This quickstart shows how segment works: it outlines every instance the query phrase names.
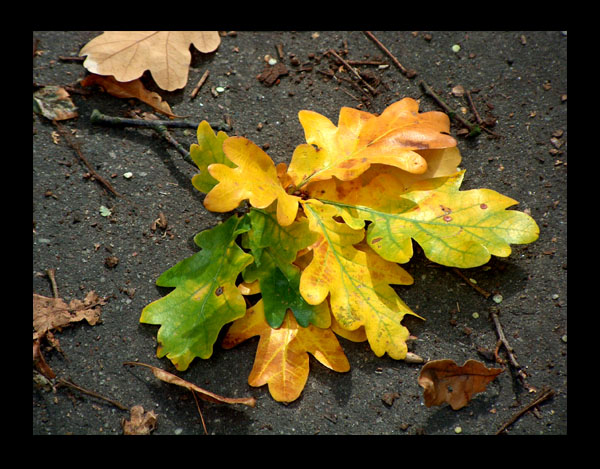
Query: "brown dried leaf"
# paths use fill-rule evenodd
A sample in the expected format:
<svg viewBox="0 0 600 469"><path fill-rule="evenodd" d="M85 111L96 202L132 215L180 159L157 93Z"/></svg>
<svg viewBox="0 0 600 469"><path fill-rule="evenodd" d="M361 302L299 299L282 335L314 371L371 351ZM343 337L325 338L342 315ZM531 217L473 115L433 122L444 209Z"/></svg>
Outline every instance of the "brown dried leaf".
<svg viewBox="0 0 600 469"><path fill-rule="evenodd" d="M449 403L453 409L457 410L467 405L474 394L485 391L487 384L504 370L497 368L488 368L483 364L475 360L467 360L461 368L451 359L429 361L421 370L418 380L419 385L424 388L425 406L441 405L445 402Z"/></svg>
<svg viewBox="0 0 600 469"><path fill-rule="evenodd" d="M122 425L124 435L149 435L157 426L157 415L152 411L145 412L142 406L138 405L131 408L130 411L130 420L123 419L121 423Z"/></svg>
<svg viewBox="0 0 600 469"><path fill-rule="evenodd" d="M87 56L83 66L92 73L103 75L113 75L117 81L126 82L139 78L146 70L150 71L157 85L162 89L169 91L185 87L187 80L191 58L190 45L192 44L201 52L206 53L213 52L220 44L220 37L217 31L106 31L101 35L95 38L85 45L80 52L80 56Z"/></svg>
<svg viewBox="0 0 600 469"><path fill-rule="evenodd" d="M104 91L118 98L135 98L147 104L157 111L170 117L180 117L173 114L168 103L162 99L158 93L147 90L139 79L126 82L117 81L113 76L102 76L94 74L90 74L81 82L81 86L85 87L95 85L97 85L104 89Z"/></svg>
<svg viewBox="0 0 600 469"><path fill-rule="evenodd" d="M67 326L74 322L80 321L84 319L91 325L94 325L100 321L101 310L100 306L106 304L106 299L99 297L94 291L90 291L83 301L74 299L67 305L63 299L59 298L51 298L36 294L33 294L33 326L35 331L33 337L34 340L44 336L49 331Z"/></svg>
<svg viewBox="0 0 600 469"><path fill-rule="evenodd" d="M157 378L167 383L180 386L197 393L201 399L211 402L217 403L236 404L241 404L254 407L256 403L256 399L254 397L244 398L229 398L218 395L199 387L198 386L161 369L147 364L136 362L125 362L124 365L138 366L142 366L150 369Z"/></svg>

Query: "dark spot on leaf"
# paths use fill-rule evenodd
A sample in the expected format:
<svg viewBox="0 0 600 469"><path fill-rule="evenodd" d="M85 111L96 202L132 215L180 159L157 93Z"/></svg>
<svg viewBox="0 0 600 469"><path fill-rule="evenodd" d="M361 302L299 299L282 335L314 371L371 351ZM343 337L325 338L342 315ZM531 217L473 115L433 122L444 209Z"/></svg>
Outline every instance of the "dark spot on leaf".
<svg viewBox="0 0 600 469"><path fill-rule="evenodd" d="M486 209L488 208L487 204L483 203L481 205L480 203L480 208L482 209Z"/></svg>
<svg viewBox="0 0 600 469"><path fill-rule="evenodd" d="M215 294L216 296L220 296L223 292L223 287L220 286L216 289Z"/></svg>
<svg viewBox="0 0 600 469"><path fill-rule="evenodd" d="M446 222L450 222L452 219L452 217L448 215L447 215L443 217L443 220Z"/></svg>
<svg viewBox="0 0 600 469"><path fill-rule="evenodd" d="M374 238L371 242L371 244L375 244L381 241L382 239L382 237L377 237L379 238Z"/></svg>

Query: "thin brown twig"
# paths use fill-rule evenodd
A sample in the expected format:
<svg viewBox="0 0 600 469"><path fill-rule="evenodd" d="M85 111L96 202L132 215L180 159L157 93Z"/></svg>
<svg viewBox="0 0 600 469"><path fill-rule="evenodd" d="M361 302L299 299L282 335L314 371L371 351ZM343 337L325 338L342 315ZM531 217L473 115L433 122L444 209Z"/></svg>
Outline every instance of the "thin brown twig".
<svg viewBox="0 0 600 469"><path fill-rule="evenodd" d="M485 298L489 298L490 294L492 293L488 292L479 286L474 283L465 275L457 268L453 268L453 271L464 280L468 283L467 284L483 295Z"/></svg>
<svg viewBox="0 0 600 469"><path fill-rule="evenodd" d="M332 49L331 49L326 52L326 54L330 54L334 56L338 60L360 81L364 84L367 89L374 95L377 93L375 89L365 81L363 77L349 64Z"/></svg>
<svg viewBox="0 0 600 469"><path fill-rule="evenodd" d="M476 121L480 126L483 122L474 104L470 91L466 90L466 96L469 104L474 114Z"/></svg>
<svg viewBox="0 0 600 469"><path fill-rule="evenodd" d="M106 401L117 407L122 410L129 411L127 407L117 401L113 400L93 391L84 388L71 382L61 378L57 378L57 383L74 389L86 394Z"/></svg>
<svg viewBox="0 0 600 469"><path fill-rule="evenodd" d="M122 195L117 192L107 180L97 173L93 167L86 158L85 158L76 142L71 139L68 133L60 123L54 120L53 119L53 123L57 128L59 132L73 149L76 153L80 160L83 162L95 179L114 195L118 197L122 197Z"/></svg>
<svg viewBox="0 0 600 469"><path fill-rule="evenodd" d="M370 31L363 31L363 33L377 45L384 53L388 55L393 62L407 78L412 78L416 76L417 72L412 69L406 69L399 61Z"/></svg>
<svg viewBox="0 0 600 469"><path fill-rule="evenodd" d="M510 345L505 335L499 319L498 309L494 307L495 308L491 308L490 315L494 323L499 340L504 347L508 356L509 363L515 370L522 384L528 391L532 392L536 390L528 384L526 380L527 376L522 367L517 361L513 349Z"/></svg>
<svg viewBox="0 0 600 469"><path fill-rule="evenodd" d="M514 415L506 422L504 423L496 433L496 435L500 434L505 430L524 414L531 409L537 406L546 400L555 395L555 391L550 388L545 390L535 399L530 403L525 406Z"/></svg>
<svg viewBox="0 0 600 469"><path fill-rule="evenodd" d="M469 129L470 134L468 135L473 136L478 135L481 131L481 127L477 125L470 122L464 118L458 113L450 108L433 90L425 81L421 81L420 84L424 91L436 101L439 106L443 108L445 112L449 115L449 117L457 120L464 126Z"/></svg>
<svg viewBox="0 0 600 469"><path fill-rule="evenodd" d="M196 86L193 90L190 96L191 99L194 99L202 86L208 77L209 73L209 70L207 69L202 76Z"/></svg>

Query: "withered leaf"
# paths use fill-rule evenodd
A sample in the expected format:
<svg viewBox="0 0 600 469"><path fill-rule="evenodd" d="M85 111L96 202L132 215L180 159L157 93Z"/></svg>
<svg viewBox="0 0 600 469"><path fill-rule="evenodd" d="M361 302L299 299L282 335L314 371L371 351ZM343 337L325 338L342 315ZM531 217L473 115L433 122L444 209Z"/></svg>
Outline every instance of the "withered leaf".
<svg viewBox="0 0 600 469"><path fill-rule="evenodd" d="M89 74L81 83L81 87L86 87L96 85L100 87L106 92L118 98L135 98L147 104L158 112L173 118L178 116L174 115L168 103L156 92L152 92L145 88L140 79L136 79L128 82L119 82L112 76L104 76L93 74Z"/></svg>
<svg viewBox="0 0 600 469"><path fill-rule="evenodd" d="M142 366L150 369L156 378L167 383L183 387L193 392L196 392L200 398L207 401L216 403L237 404L241 404L254 407L256 403L256 399L254 397L242 398L232 398L224 397L206 390L177 376L167 372L161 369L147 364L136 362L125 362L124 365L137 366Z"/></svg>
<svg viewBox="0 0 600 469"><path fill-rule="evenodd" d="M431 361L425 364L421 370L418 380L419 385L424 388L425 405L428 407L441 405L446 401L455 411L467 405L474 394L485 391L487 384L494 380L503 370L499 368L488 368L483 364L475 360L467 360L460 368L453 360L447 359Z"/></svg>
<svg viewBox="0 0 600 469"><path fill-rule="evenodd" d="M44 336L49 331L67 326L74 322L78 322L85 319L91 325L97 324L100 320L101 309L100 306L106 304L106 299L98 296L94 291L90 291L83 301L74 299L67 305L63 299L59 298L51 298L33 293L33 326L35 331L33 335L34 340Z"/></svg>
<svg viewBox="0 0 600 469"><path fill-rule="evenodd" d="M157 415L152 411L145 412L141 405L130 408L130 420L123 419L121 423L122 425L124 435L149 435L157 426Z"/></svg>

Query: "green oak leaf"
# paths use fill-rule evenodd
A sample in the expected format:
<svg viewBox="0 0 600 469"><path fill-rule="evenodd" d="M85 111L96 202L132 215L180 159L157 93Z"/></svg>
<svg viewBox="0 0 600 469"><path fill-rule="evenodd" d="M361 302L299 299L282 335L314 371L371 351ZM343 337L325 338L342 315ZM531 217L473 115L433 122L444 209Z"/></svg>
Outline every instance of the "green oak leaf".
<svg viewBox="0 0 600 469"><path fill-rule="evenodd" d="M278 225L275 204L264 210L251 209L248 216L252 221L252 228L248 233L248 244L256 261L244 271L244 278L248 283L258 280L263 300L266 320L273 329L280 327L288 309L292 311L299 325L306 328L310 323L318 327L325 328L330 326L330 315L326 302L316 305L309 305L299 292L299 286L301 273L299 268L291 263L296 259L298 252L317 241L317 235L309 230L307 219L298 220L287 226Z"/></svg>
<svg viewBox="0 0 600 469"><path fill-rule="evenodd" d="M159 344L157 354L159 358L166 355L180 371L185 370L196 356L205 359L212 355L214 345L222 326L245 315L246 303L235 284L237 276L252 262L253 257L242 250L236 243L236 237L250 227L243 219L234 214L225 222L196 235L194 241L202 250L177 264L162 274L157 280L157 285L164 287L176 287L168 295L147 305L142 312L140 322L148 324L161 325L157 337Z"/></svg>
<svg viewBox="0 0 600 469"><path fill-rule="evenodd" d="M237 167L234 163L229 160L223 151L223 141L228 138L227 134L220 130L216 135L207 121L202 121L199 125L197 131L197 136L198 144L192 144L190 148L190 156L201 172L192 177L192 183L195 188L204 193L208 193L219 182L209 174L207 167L211 164L216 163L224 164L230 167Z"/></svg>

